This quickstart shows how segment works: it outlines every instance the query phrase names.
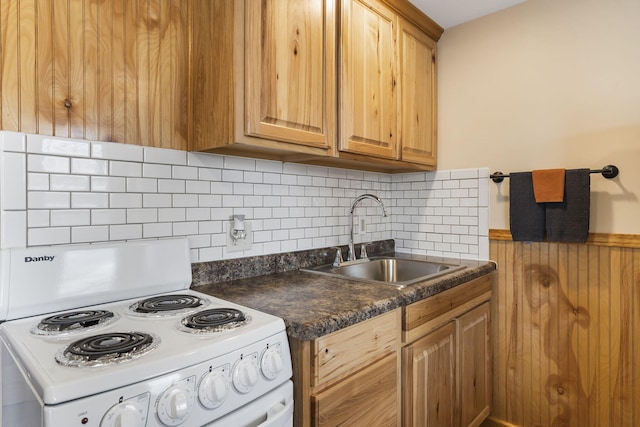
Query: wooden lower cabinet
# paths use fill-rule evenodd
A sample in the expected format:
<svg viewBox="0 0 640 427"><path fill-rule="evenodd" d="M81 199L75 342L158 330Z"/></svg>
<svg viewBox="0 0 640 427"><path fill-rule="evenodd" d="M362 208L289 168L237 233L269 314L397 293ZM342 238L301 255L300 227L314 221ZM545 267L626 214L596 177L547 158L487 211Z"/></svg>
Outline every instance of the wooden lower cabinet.
<svg viewBox="0 0 640 427"><path fill-rule="evenodd" d="M399 355L401 332L401 307L389 312L311 341L290 340L292 354L295 410L294 423L295 427L364 426L400 426L400 364Z"/></svg>
<svg viewBox="0 0 640 427"><path fill-rule="evenodd" d="M403 393L404 426L447 427L456 425L456 377L457 373L456 354L456 326L454 322L450 322L412 344L403 348L403 380L405 385Z"/></svg>
<svg viewBox="0 0 640 427"><path fill-rule="evenodd" d="M384 358L332 387L312 397L314 425L323 427L336 426L398 426L399 414L398 407L397 390L399 385L398 376L397 358L395 354L390 354Z"/></svg>
<svg viewBox="0 0 640 427"><path fill-rule="evenodd" d="M312 341L290 340L292 354L295 410L293 423L297 427L322 427L337 426L360 427L386 426L421 427L478 427L489 414L491 398L490 304L494 273L470 281L405 307L394 310L324 336Z"/></svg>
<svg viewBox="0 0 640 427"><path fill-rule="evenodd" d="M460 366L459 372L460 378L460 398L461 426L479 426L490 413L490 405L492 396L491 383L490 312L490 303L486 302L460 317L457 322L458 323Z"/></svg>
<svg viewBox="0 0 640 427"><path fill-rule="evenodd" d="M403 327L404 327L405 345L402 351L402 402L404 427L475 427L480 425L490 413L491 391L490 308L490 303L493 274L469 282L425 300L413 304L405 308Z"/></svg>

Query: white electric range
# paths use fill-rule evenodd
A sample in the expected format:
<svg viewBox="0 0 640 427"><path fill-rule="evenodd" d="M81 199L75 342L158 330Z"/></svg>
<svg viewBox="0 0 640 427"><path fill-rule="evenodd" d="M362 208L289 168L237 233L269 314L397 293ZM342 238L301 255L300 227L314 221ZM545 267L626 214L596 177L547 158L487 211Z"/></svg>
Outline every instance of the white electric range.
<svg viewBox="0 0 640 427"><path fill-rule="evenodd" d="M0 326L2 346L2 418L4 427L41 427L246 426L280 427L292 425L293 402L291 361L284 322L279 318L188 289L191 282L191 270L188 244L186 238L112 244L16 249L0 251L0 319L7 319Z"/></svg>

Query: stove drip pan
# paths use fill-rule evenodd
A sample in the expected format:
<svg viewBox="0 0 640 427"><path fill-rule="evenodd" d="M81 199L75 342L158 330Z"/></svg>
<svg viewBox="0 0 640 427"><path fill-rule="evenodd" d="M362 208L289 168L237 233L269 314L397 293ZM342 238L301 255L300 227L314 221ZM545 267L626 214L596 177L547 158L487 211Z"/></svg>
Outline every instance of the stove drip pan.
<svg viewBox="0 0 640 427"><path fill-rule="evenodd" d="M128 309L128 314L143 317L157 317L181 315L192 312L196 310L204 308L209 305L209 301L193 295L183 294L175 294L173 295L163 295L147 298L136 302L130 305Z"/></svg>
<svg viewBox="0 0 640 427"><path fill-rule="evenodd" d="M107 310L82 310L58 314L44 318L35 326L31 330L32 334L45 336L60 337L83 332L88 332L100 328L105 327L115 322L120 317L116 314Z"/></svg>
<svg viewBox="0 0 640 427"><path fill-rule="evenodd" d="M64 366L83 367L91 367L111 365L134 360L150 352L159 346L160 339L152 334L141 332L111 332L92 336L81 339L58 351L55 357L56 362Z"/></svg>
<svg viewBox="0 0 640 427"><path fill-rule="evenodd" d="M207 334L214 333L229 332L248 324L251 320L251 317L239 310L232 308L215 308L202 311L189 315L182 319L179 325L179 329L186 332L197 334Z"/></svg>

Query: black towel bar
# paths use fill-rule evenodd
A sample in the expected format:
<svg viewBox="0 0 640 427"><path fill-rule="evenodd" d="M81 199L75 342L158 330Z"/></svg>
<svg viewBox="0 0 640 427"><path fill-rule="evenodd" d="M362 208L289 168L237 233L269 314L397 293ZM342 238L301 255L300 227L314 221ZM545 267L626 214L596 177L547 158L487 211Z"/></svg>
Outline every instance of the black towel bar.
<svg viewBox="0 0 640 427"><path fill-rule="evenodd" d="M590 170L590 174L597 173L601 173L604 178L610 179L615 178L619 173L619 169L614 165L608 165L598 170ZM502 182L505 178L509 178L510 174L504 174L499 171L491 174L490 177L493 181L493 182L498 183Z"/></svg>

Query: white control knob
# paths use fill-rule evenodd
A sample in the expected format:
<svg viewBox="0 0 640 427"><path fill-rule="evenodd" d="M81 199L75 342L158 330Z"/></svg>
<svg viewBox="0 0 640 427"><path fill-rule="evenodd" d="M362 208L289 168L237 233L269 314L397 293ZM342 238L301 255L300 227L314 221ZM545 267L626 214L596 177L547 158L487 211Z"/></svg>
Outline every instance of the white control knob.
<svg viewBox="0 0 640 427"><path fill-rule="evenodd" d="M181 424L189 417L194 401L194 393L188 383L180 383L172 386L163 392L158 401L157 413L158 417L162 423L168 426L176 426Z"/></svg>
<svg viewBox="0 0 640 427"><path fill-rule="evenodd" d="M113 406L105 415L100 423L100 427L144 427L146 424L146 408L137 402L133 401L126 401Z"/></svg>
<svg viewBox="0 0 640 427"><path fill-rule="evenodd" d="M263 374L267 379L271 380L275 379L283 368L283 360L278 347L272 346L265 350L262 356L261 363L261 369Z"/></svg>
<svg viewBox="0 0 640 427"><path fill-rule="evenodd" d="M206 374L200 382L198 392L199 399L202 405L209 409L214 409L220 406L226 398L228 393L228 380L222 371L214 371Z"/></svg>
<svg viewBox="0 0 640 427"><path fill-rule="evenodd" d="M233 384L237 391L241 393L248 393L258 381L258 374L257 367L253 359L249 358L245 358L238 362L233 371Z"/></svg>

